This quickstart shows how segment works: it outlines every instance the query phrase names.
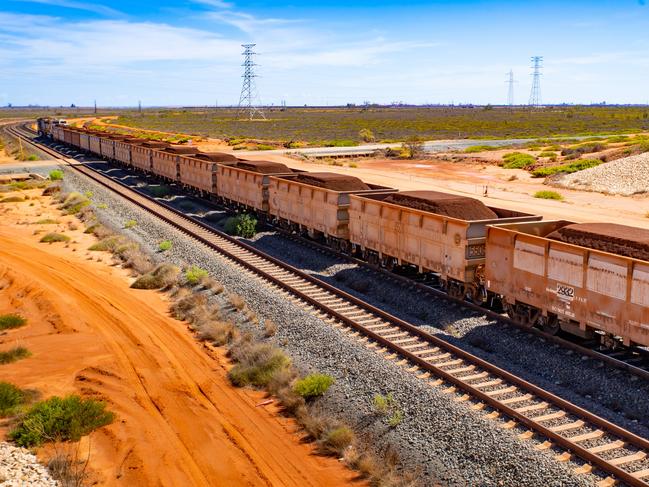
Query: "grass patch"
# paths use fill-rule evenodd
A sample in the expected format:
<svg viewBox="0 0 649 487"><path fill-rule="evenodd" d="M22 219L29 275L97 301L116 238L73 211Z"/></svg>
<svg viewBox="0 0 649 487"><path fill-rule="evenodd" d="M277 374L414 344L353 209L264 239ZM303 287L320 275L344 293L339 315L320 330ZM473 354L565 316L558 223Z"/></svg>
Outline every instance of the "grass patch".
<svg viewBox="0 0 649 487"><path fill-rule="evenodd" d="M603 163L603 161L596 159L583 159L572 163L551 167L540 168L533 171L532 172L533 177L546 177L554 174L561 173L569 174L597 166Z"/></svg>
<svg viewBox="0 0 649 487"><path fill-rule="evenodd" d="M525 154L520 152L513 152L503 156L503 160L502 167L506 169L524 169L536 163L536 158L529 154Z"/></svg>
<svg viewBox="0 0 649 487"><path fill-rule="evenodd" d="M137 279L131 284L131 288L138 289L162 289L171 285L176 281L180 271L178 267L168 264L161 264L152 271L143 275Z"/></svg>
<svg viewBox="0 0 649 487"><path fill-rule="evenodd" d="M28 357L32 354L29 350L24 347L18 346L20 347L15 347L7 351L0 351L0 364L6 364L11 363Z"/></svg>
<svg viewBox="0 0 649 487"><path fill-rule="evenodd" d="M25 403L27 398L25 392L11 383L0 381L0 418L2 418L16 414L21 407Z"/></svg>
<svg viewBox="0 0 649 487"><path fill-rule="evenodd" d="M17 426L10 432L9 436L18 446L25 447L38 446L48 441L77 441L83 436L98 428L111 423L114 418L114 414L105 410L105 403L90 399L83 399L75 395L71 395L64 398L54 397L36 404L21 418Z"/></svg>
<svg viewBox="0 0 649 487"><path fill-rule="evenodd" d="M160 243L158 246L159 251L164 252L170 250L172 247L172 243L170 240L166 240L161 242Z"/></svg>
<svg viewBox="0 0 649 487"><path fill-rule="evenodd" d="M340 426L326 432L318 442L319 445L324 452L336 455L341 455L347 447L351 445L355 437L353 432L348 426Z"/></svg>
<svg viewBox="0 0 649 487"><path fill-rule="evenodd" d="M58 233L52 232L43 236L40 240L41 243L70 242L70 237L66 235Z"/></svg>
<svg viewBox="0 0 649 487"><path fill-rule="evenodd" d="M28 322L25 318L17 314L6 314L4 315L0 315L0 330L13 329L18 328L25 325Z"/></svg>
<svg viewBox="0 0 649 487"><path fill-rule="evenodd" d="M555 191L545 190L541 190L543 191L538 191L534 194L534 198L544 199L557 200L564 200L563 196L559 193Z"/></svg>
<svg viewBox="0 0 649 487"><path fill-rule="evenodd" d="M550 151L544 151L540 153L538 157L548 157L550 158L555 157L557 156L556 152Z"/></svg>
<svg viewBox="0 0 649 487"><path fill-rule="evenodd" d="M294 386L293 391L305 399L310 399L324 395L332 384L335 383L333 377L325 374L313 373L297 381Z"/></svg>
<svg viewBox="0 0 649 487"><path fill-rule="evenodd" d="M194 285L199 283L202 280L208 277L208 271L197 266L193 265L186 269L185 273L185 277L187 281L190 285Z"/></svg>
<svg viewBox="0 0 649 487"><path fill-rule="evenodd" d="M121 237L112 235L104 238L89 247L88 250L93 251L112 251L116 250L118 246L122 244L123 240Z"/></svg>
<svg viewBox="0 0 649 487"><path fill-rule="evenodd" d="M230 353L237 364L228 372L228 377L233 384L240 387L250 385L257 387L262 387L268 385L275 375L289 367L291 362L289 358L280 350L268 344L257 343L243 344Z"/></svg>
<svg viewBox="0 0 649 487"><path fill-rule="evenodd" d="M242 214L235 217L231 217L227 219L224 228L227 234L248 238L255 237L256 231L257 220L253 217L247 214Z"/></svg>
<svg viewBox="0 0 649 487"><path fill-rule="evenodd" d="M52 181L58 181L63 179L64 175L63 171L61 170L51 170L49 174L49 179Z"/></svg>
<svg viewBox="0 0 649 487"><path fill-rule="evenodd" d="M137 221L132 219L125 222L124 227L125 229L129 229L134 227L137 225Z"/></svg>
<svg viewBox="0 0 649 487"><path fill-rule="evenodd" d="M57 224L60 222L57 220L52 219L46 218L48 219L42 219L37 221L36 224L42 225L53 224Z"/></svg>
<svg viewBox="0 0 649 487"><path fill-rule="evenodd" d="M325 141L323 144L324 147L353 147L358 145L358 142L353 140L343 139L335 139L333 140Z"/></svg>

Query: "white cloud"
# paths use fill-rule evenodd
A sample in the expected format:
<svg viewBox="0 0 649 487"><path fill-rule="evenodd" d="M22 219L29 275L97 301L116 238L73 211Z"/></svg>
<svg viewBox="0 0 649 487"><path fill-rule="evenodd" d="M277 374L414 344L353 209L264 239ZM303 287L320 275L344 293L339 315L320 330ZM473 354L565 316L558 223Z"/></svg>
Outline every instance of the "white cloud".
<svg viewBox="0 0 649 487"><path fill-rule="evenodd" d="M122 14L120 12L112 8L99 4L75 1L73 0L10 0L15 2L34 3L50 5L54 6L74 9L88 11L109 16L118 16Z"/></svg>
<svg viewBox="0 0 649 487"><path fill-rule="evenodd" d="M220 0L190 0L194 3L200 4L220 9L228 9L234 7L233 3Z"/></svg>

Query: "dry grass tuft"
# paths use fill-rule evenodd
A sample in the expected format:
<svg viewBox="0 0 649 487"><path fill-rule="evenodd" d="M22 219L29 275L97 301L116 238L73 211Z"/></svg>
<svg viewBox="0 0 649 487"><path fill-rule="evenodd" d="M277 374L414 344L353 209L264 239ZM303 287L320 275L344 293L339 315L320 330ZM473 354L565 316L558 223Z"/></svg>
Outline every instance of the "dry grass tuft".
<svg viewBox="0 0 649 487"><path fill-rule="evenodd" d="M267 338L271 337L275 335L277 331L277 325L274 321L270 319L266 319L265 321L264 319L264 334Z"/></svg>
<svg viewBox="0 0 649 487"><path fill-rule="evenodd" d="M177 267L169 264L161 264L152 271L138 278L131 286L132 288L139 289L163 289L170 286L176 281L181 270Z"/></svg>
<svg viewBox="0 0 649 487"><path fill-rule="evenodd" d="M243 310L246 304L243 298L240 296L236 294L230 294L228 298L230 303L233 307L239 311Z"/></svg>
<svg viewBox="0 0 649 487"><path fill-rule="evenodd" d="M239 336L239 332L233 323L221 321L208 321L210 322L200 324L198 328L198 338L203 341L209 341L216 345L221 346L229 344L237 340Z"/></svg>

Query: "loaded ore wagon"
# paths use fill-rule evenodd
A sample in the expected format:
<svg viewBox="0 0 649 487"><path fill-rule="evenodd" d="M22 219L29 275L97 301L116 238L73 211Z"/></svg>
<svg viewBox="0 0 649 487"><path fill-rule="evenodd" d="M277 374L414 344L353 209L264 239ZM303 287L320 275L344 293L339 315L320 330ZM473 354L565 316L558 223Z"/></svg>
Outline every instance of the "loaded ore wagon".
<svg viewBox="0 0 649 487"><path fill-rule="evenodd" d="M85 130L81 132L80 131L80 136L79 145L80 149L86 152L89 152L90 148L90 142L89 138L90 134L86 131Z"/></svg>
<svg viewBox="0 0 649 487"><path fill-rule="evenodd" d="M350 239L353 250L370 263L391 269L397 266L414 266L419 273L436 275L450 296L462 299L468 294L475 302L482 303L487 299L484 277L486 225L501 222L539 221L542 217L519 212L486 206L477 199L432 191L409 191L390 194L352 195L350 209Z"/></svg>
<svg viewBox="0 0 649 487"><path fill-rule="evenodd" d="M106 134L101 140L100 146L101 150L101 156L108 160L114 160L115 158L114 145L116 140L123 140L126 136L122 136L113 134Z"/></svg>
<svg viewBox="0 0 649 487"><path fill-rule="evenodd" d="M179 181L179 155L190 156L195 154L199 151L193 147L179 146L170 146L159 150L152 151L152 172L161 178L173 181Z"/></svg>
<svg viewBox="0 0 649 487"><path fill-rule="evenodd" d="M283 227L308 235L312 238L322 239L334 248L345 252L349 250L349 214L350 196L354 194L383 194L397 191L394 189L366 183L356 177L337 173L304 173L296 176L272 177L269 185L270 201L269 213Z"/></svg>
<svg viewBox="0 0 649 487"><path fill-rule="evenodd" d="M168 147L169 144L162 142L145 142L140 145L133 145L131 148L131 160L132 166L146 172L151 172L152 156L152 152L157 149L158 150Z"/></svg>
<svg viewBox="0 0 649 487"><path fill-rule="evenodd" d="M127 137L122 140L115 140L114 145L114 159L119 162L127 166L131 166L131 149L132 145L143 144L145 140L131 137Z"/></svg>
<svg viewBox="0 0 649 487"><path fill-rule="evenodd" d="M71 145L72 139L72 130L69 128L64 128L63 131L63 142L69 145Z"/></svg>
<svg viewBox="0 0 649 487"><path fill-rule="evenodd" d="M512 319L529 326L540 326L552 334L561 329L581 337L591 337L597 332L606 346L614 346L620 338L625 345L649 346L649 230L614 224L600 223L577 224L566 221L546 221L530 223L495 225L488 229L486 277L489 290L501 296L506 310Z"/></svg>
<svg viewBox="0 0 649 487"><path fill-rule="evenodd" d="M229 154L221 153L202 153L200 152L193 156L179 156L179 179L183 186L196 190L200 193L209 195L217 193L218 164L233 164L239 161L237 158Z"/></svg>
<svg viewBox="0 0 649 487"><path fill-rule="evenodd" d="M103 133L94 133L89 136L89 140L90 152L96 155L101 155L101 143L102 139L106 135Z"/></svg>
<svg viewBox="0 0 649 487"><path fill-rule="evenodd" d="M280 163L264 161L239 161L233 164L219 164L217 180L217 195L229 206L239 208L251 209L263 214L268 212L269 205L268 201L269 197L268 188L271 175L283 175L296 174L297 172Z"/></svg>
<svg viewBox="0 0 649 487"><path fill-rule="evenodd" d="M70 131L70 144L75 147L80 147L80 133L78 129L74 129Z"/></svg>

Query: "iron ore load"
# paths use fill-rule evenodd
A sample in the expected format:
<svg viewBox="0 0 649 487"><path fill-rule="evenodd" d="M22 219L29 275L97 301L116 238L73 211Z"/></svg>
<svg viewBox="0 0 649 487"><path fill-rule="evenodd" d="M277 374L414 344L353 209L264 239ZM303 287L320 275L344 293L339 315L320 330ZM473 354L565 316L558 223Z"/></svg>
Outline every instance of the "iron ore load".
<svg viewBox="0 0 649 487"><path fill-rule="evenodd" d="M173 145L104 132L95 132L67 126L55 120L41 119L37 122L40 135L167 181L214 200L235 211L246 211L289 232L299 234L388 270L405 269L436 281L453 297L491 306L501 305L512 319L522 325L539 327L550 333L562 331L587 338L598 336L606 346L631 345L649 346L649 230L604 223L581 224L565 221L543 221L540 216L485 205L477 199L434 191L405 191L370 184L348 174L298 171L278 162L241 160L232 154L202 152L189 145Z"/></svg>

